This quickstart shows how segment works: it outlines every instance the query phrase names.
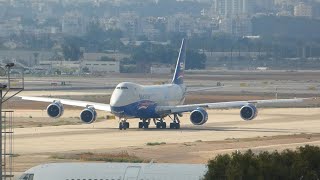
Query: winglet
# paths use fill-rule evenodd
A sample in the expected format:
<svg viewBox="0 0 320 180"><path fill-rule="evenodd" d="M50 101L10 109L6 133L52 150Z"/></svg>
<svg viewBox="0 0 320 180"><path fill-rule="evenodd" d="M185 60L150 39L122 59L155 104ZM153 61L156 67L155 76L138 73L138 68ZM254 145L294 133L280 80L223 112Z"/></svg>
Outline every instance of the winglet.
<svg viewBox="0 0 320 180"><path fill-rule="evenodd" d="M186 57L186 48L185 39L182 39L182 41L180 49L179 54L176 65L175 70L175 72L172 81L173 84L183 84L184 74L185 65Z"/></svg>

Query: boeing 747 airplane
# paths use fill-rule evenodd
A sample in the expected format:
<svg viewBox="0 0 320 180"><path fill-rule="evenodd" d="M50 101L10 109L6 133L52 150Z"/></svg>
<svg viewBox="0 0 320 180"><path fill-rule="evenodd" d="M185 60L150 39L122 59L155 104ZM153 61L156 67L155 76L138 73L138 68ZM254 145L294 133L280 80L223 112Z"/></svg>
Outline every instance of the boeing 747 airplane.
<svg viewBox="0 0 320 180"><path fill-rule="evenodd" d="M257 117L258 112L257 107L266 105L283 104L285 105L295 103L300 103L314 98L285 99L263 100L240 101L183 105L187 91L187 89L184 83L184 74L186 55L186 45L184 40L182 40L173 78L171 84L159 85L154 85L146 86L129 82L123 82L117 85L111 96L110 104L106 104L91 102L71 100L40 97L32 97L22 96L22 99L26 100L46 102L52 103L47 108L47 115L53 118L58 118L63 115L65 105L84 107L84 110L80 114L80 119L85 123L93 123L96 119L97 115L96 110L100 110L110 112L119 118L119 130L130 128L127 119L134 118L140 119L139 128L148 128L151 120L153 120L157 128L166 128L167 126L164 118L169 117L172 121L170 124L170 129L180 129L180 118L184 112L191 112L190 117L190 121L195 125L202 125L206 123L208 119L207 109L215 109L236 108L240 108L240 117L245 120L252 120Z"/></svg>

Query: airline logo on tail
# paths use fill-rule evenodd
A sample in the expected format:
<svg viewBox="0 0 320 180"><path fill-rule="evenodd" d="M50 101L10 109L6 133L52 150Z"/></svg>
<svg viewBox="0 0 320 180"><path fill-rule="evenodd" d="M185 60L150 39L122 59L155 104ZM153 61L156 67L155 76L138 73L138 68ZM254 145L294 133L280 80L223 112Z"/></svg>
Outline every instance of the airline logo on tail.
<svg viewBox="0 0 320 180"><path fill-rule="evenodd" d="M179 55L178 57L176 66L174 76L172 82L172 83L177 84L183 84L184 71L185 67L186 52L186 48L185 41L183 38L181 45Z"/></svg>
<svg viewBox="0 0 320 180"><path fill-rule="evenodd" d="M180 70L184 70L184 63L182 62L180 62Z"/></svg>

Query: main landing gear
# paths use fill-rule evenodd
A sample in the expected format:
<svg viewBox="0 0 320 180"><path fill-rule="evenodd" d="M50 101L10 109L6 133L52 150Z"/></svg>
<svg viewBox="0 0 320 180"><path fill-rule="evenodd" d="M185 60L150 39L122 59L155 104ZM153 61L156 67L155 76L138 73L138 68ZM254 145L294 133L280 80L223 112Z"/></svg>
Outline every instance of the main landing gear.
<svg viewBox="0 0 320 180"><path fill-rule="evenodd" d="M130 126L129 122L127 122L127 119L121 118L119 124L119 130L125 130L129 128Z"/></svg>
<svg viewBox="0 0 320 180"><path fill-rule="evenodd" d="M151 119L142 119L141 118L142 122L139 122L139 129L143 129L141 128L148 129L149 128L150 120Z"/></svg>
<svg viewBox="0 0 320 180"><path fill-rule="evenodd" d="M170 124L170 129L180 129L180 121L178 117L178 114L174 114L174 118L173 118L170 116L169 116L173 122L171 123ZM157 129L166 129L166 122L164 122L164 118L159 118L161 119L154 119L154 123L155 123Z"/></svg>
<svg viewBox="0 0 320 180"><path fill-rule="evenodd" d="M171 123L170 124L170 129L180 129L180 121L178 115L179 114L174 114L174 117L169 116L173 122ZM155 125L157 129L166 129L167 127L167 125L165 121L164 122L164 118L159 118L161 119L154 118L153 120ZM127 122L127 119L123 118L121 118L119 122L119 129L121 130L125 130L129 128L130 126L129 122ZM148 129L150 124L151 119L142 119L141 118L142 122L139 122L139 129Z"/></svg>
<svg viewBox="0 0 320 180"><path fill-rule="evenodd" d="M154 123L155 123L157 129L166 129L166 121L165 123L163 118L159 118L161 119L154 119ZM157 121L159 122L156 122Z"/></svg>
<svg viewBox="0 0 320 180"><path fill-rule="evenodd" d="M170 115L169 117L174 121L171 123L170 124L170 129L180 129L180 122L179 118L177 114L174 114L174 118L172 119Z"/></svg>

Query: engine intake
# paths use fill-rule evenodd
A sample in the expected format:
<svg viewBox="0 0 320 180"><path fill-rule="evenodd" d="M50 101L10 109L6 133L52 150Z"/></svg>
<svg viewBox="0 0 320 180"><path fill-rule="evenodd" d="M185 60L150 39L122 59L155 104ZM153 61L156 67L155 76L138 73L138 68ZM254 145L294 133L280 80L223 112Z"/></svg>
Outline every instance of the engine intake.
<svg viewBox="0 0 320 180"><path fill-rule="evenodd" d="M204 108L203 108L200 107L195 110L191 112L190 117L190 121L195 125L202 125L206 123L208 119L208 114Z"/></svg>
<svg viewBox="0 0 320 180"><path fill-rule="evenodd" d="M58 118L62 116L64 111L63 105L58 101L56 101L54 102L47 107L47 113L49 117L54 118Z"/></svg>
<svg viewBox="0 0 320 180"><path fill-rule="evenodd" d="M96 119L97 115L95 108L91 106L92 107L88 107L83 110L80 114L80 118L82 122L89 124L93 123Z"/></svg>
<svg viewBox="0 0 320 180"><path fill-rule="evenodd" d="M243 106L240 110L240 115L242 119L248 121L248 120L252 120L257 117L258 113L258 111L256 107L252 104L250 104Z"/></svg>

